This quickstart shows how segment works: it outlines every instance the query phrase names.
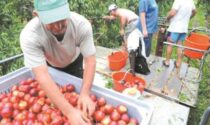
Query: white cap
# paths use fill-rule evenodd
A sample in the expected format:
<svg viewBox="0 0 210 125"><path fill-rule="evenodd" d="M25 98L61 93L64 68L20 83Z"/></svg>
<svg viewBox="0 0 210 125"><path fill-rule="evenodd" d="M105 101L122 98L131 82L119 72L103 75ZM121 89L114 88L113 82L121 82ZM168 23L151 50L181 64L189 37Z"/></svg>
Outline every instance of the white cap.
<svg viewBox="0 0 210 125"><path fill-rule="evenodd" d="M109 12L118 8L119 7L115 4L111 4L111 6L110 4L108 8Z"/></svg>

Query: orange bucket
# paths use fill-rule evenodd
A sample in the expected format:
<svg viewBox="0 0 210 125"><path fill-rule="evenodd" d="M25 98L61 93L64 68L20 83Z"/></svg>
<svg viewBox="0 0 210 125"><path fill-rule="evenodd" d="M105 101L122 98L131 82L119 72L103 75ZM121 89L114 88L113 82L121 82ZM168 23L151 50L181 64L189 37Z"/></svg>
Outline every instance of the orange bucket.
<svg viewBox="0 0 210 125"><path fill-rule="evenodd" d="M108 56L109 66L110 69L113 70L117 71L124 67L126 64L128 56L128 53L126 52L119 51L115 52Z"/></svg>
<svg viewBox="0 0 210 125"><path fill-rule="evenodd" d="M209 41L209 37L206 35L195 33L191 33L191 35L190 36L186 38L186 40L184 44L185 46L193 48L202 50L206 50L208 49L210 45ZM198 52L191 50L185 49L184 51L184 55L190 58L192 58L196 59L196 58L200 59L203 55L203 53L202 52Z"/></svg>
<svg viewBox="0 0 210 125"><path fill-rule="evenodd" d="M119 92L121 92L125 89L127 88L134 87L136 85L139 91L140 89L141 93L144 89L146 85L145 80L141 78L133 76L131 73L119 72L117 72L112 75L113 83L113 89Z"/></svg>

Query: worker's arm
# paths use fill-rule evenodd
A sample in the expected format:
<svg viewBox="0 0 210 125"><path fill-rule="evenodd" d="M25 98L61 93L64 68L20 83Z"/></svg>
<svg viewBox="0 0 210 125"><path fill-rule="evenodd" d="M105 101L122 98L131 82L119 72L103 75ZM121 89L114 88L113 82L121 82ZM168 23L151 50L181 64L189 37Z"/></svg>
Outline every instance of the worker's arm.
<svg viewBox="0 0 210 125"><path fill-rule="evenodd" d="M192 13L190 18L193 18L195 16L196 12L195 8L194 10L193 8Z"/></svg>
<svg viewBox="0 0 210 125"><path fill-rule="evenodd" d="M172 9L171 9L168 14L166 20L169 21L170 21L170 19L176 15L177 11L178 10Z"/></svg>
<svg viewBox="0 0 210 125"><path fill-rule="evenodd" d="M89 95L90 95L90 93L92 85L94 78L95 73L96 61L95 55L91 55L91 56L84 57L84 67L83 78L83 82L81 90L80 97L78 101L78 105L80 109L82 109L84 113L88 113L90 117L92 115L95 110L95 104L91 99Z"/></svg>
<svg viewBox="0 0 210 125"><path fill-rule="evenodd" d="M145 19L146 13L145 12L141 12L140 15L141 23L143 35L144 37L148 37L148 35L146 23L146 17Z"/></svg>
<svg viewBox="0 0 210 125"><path fill-rule="evenodd" d="M103 19L108 20L115 20L116 18L117 17L113 16L109 15L111 16L103 16Z"/></svg>
<svg viewBox="0 0 210 125"><path fill-rule="evenodd" d="M120 35L122 35L123 37L124 33L124 29L126 24L126 18L122 16L120 18Z"/></svg>
<svg viewBox="0 0 210 125"><path fill-rule="evenodd" d="M45 92L48 97L49 97L53 104L55 104L61 111L70 121L71 124L77 125L84 124L88 124L85 122L90 122L88 118L87 120L87 117L83 115L82 114L79 110L70 105L70 103L65 99L63 95L59 90L59 89L56 84L52 79L48 72L48 69L46 65L42 65L34 68L32 68L32 70L35 75L35 79L39 82L41 87Z"/></svg>

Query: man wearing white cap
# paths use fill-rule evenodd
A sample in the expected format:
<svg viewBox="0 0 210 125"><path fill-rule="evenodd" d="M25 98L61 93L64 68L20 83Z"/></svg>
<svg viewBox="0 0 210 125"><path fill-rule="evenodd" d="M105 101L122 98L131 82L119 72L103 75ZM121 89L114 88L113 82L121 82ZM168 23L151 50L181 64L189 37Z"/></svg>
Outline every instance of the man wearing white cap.
<svg viewBox="0 0 210 125"><path fill-rule="evenodd" d="M95 55L96 51L93 40L92 28L90 22L82 16L74 12L70 12L69 7L67 0L34 0L35 9L34 14L37 16L31 20L25 27L22 31L20 35L20 42L22 50L24 54L24 62L27 67L31 68L35 76L36 80L40 83L41 87L45 92L46 94L51 100L62 112L69 120L72 125L81 125L92 124L89 118L95 110L95 103L91 100L90 96L90 91L94 77L96 62ZM83 78L83 84L81 88L81 92L78 101L78 108L75 108L71 105L67 101L59 90L55 83L51 77L48 71L48 65L78 77ZM84 61L84 72L83 69L83 59Z"/></svg>
<svg viewBox="0 0 210 125"><path fill-rule="evenodd" d="M128 37L131 32L135 29L138 22L138 17L135 13L130 10L122 8L117 8L119 7L115 4L112 4L108 7L109 13L111 15L102 17L105 19L112 20L119 19L120 21L120 35L123 36L124 36L124 41L126 42Z"/></svg>
<svg viewBox="0 0 210 125"><path fill-rule="evenodd" d="M125 44L124 49L129 52L129 57L131 73L134 74L135 74L135 64L136 52L139 46L139 41L142 43L143 43L142 48L142 55L145 56L145 46L142 37L143 39L142 33L137 29L138 19L139 18L135 13L130 10L122 8L118 8L118 6L114 4L112 4L108 7L110 16L106 16L102 17L105 19L113 20L118 18L120 21L120 35L125 37L124 38ZM142 40L139 40L140 38Z"/></svg>

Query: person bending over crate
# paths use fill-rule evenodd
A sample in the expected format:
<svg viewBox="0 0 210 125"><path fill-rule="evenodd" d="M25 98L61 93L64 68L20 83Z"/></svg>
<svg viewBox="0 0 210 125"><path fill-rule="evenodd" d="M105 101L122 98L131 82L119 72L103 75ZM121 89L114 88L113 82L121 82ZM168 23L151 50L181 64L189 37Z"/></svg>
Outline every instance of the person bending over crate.
<svg viewBox="0 0 210 125"><path fill-rule="evenodd" d="M195 7L193 0L187 0L184 2L181 0L175 0L173 4L172 8L169 12L167 18L167 22L168 20L170 24L169 25L168 32L170 32L170 34L168 38L168 42L176 43L180 45L182 45L182 43L185 39L187 31L188 31L188 27L190 19L191 18L195 15L196 12ZM166 59L167 60L163 61L163 65L167 67L169 67L172 50L172 46L168 44L167 49ZM181 48L177 48L178 59L174 63L175 67L178 68L181 66L182 58L182 50Z"/></svg>
<svg viewBox="0 0 210 125"><path fill-rule="evenodd" d="M104 18L102 19L108 20L112 20L119 19L120 21L120 34L122 38L123 36L124 43L123 48L126 52L127 44L127 39L130 33L136 28L138 20L138 16L133 12L130 10L122 8L119 8L116 4L112 4L108 6L109 13L110 15L102 17Z"/></svg>
<svg viewBox="0 0 210 125"><path fill-rule="evenodd" d="M141 34L137 29L138 17L135 13L130 10L122 8L120 8L115 4L111 4L108 8L110 16L104 16L103 19L108 20L112 20L119 19L120 21L120 34L123 38L124 43L123 47L124 51L128 51L129 53L129 57L130 63L131 73L135 74L135 65L136 51L139 45L139 38ZM129 35L132 34L131 36ZM128 43L129 42L131 43Z"/></svg>
<svg viewBox="0 0 210 125"><path fill-rule="evenodd" d="M37 16L35 17L25 26L20 35L20 40L21 48L24 54L24 62L25 66L31 68L35 75L35 79L40 83L41 87L45 92L46 94L51 100L62 112L69 120L72 125L82 125L91 124L91 120L89 118L95 110L95 103L91 100L90 96L90 91L94 77L96 62L95 55L96 51L93 40L92 27L88 20L82 16L74 12L70 12L69 7L67 0L34 0L35 11L32 13ZM71 105L67 101L59 90L55 83L51 77L48 71L48 65L70 74L78 77L83 78L83 83L79 97L77 106L81 108L75 108ZM83 69L83 58L84 60L84 72Z"/></svg>

